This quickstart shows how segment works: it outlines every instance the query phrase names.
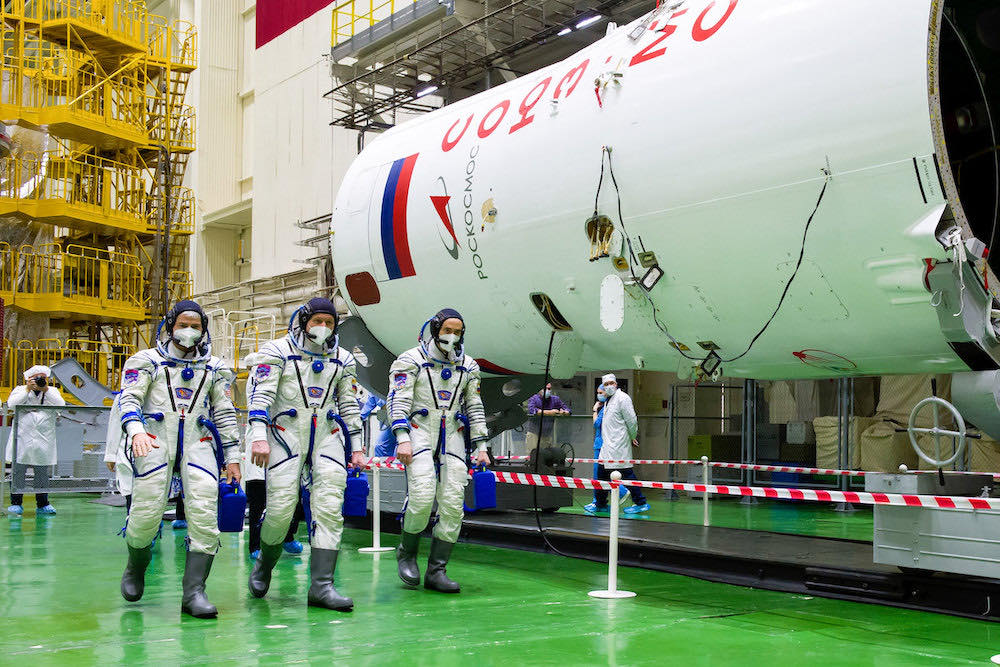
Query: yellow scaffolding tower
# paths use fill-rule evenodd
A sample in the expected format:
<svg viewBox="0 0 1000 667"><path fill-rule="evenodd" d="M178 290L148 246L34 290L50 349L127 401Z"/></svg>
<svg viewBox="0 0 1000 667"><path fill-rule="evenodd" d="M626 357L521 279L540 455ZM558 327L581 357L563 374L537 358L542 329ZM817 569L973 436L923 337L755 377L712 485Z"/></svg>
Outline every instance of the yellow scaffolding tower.
<svg viewBox="0 0 1000 667"><path fill-rule="evenodd" d="M4 369L0 376L0 397L19 381L23 364L55 361L54 355L74 354L99 380L117 385L116 370L152 328L149 318L157 319L167 307L159 296L165 284L171 300L191 294L186 248L194 230L195 196L183 183L188 157L196 146L196 118L193 108L183 103L191 72L198 66L197 31L192 24L150 15L145 0L3 0L0 5L3 35L0 65L0 117L16 126L47 133L49 146L33 152L15 147L11 157L0 161L0 216L54 229L55 242L13 246L0 241L0 297L15 310L45 314L66 336L36 341L4 341ZM165 245L168 252L166 267L160 259Z"/></svg>

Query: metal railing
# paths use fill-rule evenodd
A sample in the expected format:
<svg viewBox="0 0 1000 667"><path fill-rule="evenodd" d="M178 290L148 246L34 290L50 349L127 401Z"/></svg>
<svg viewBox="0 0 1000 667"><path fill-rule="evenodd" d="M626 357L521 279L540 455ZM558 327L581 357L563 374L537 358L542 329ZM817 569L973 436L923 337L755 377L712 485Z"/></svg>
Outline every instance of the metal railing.
<svg viewBox="0 0 1000 667"><path fill-rule="evenodd" d="M170 113L153 117L152 122L148 128L149 139L152 144L165 144L172 152L190 150L195 150L196 134L196 114L193 106L172 104ZM150 101L155 104L155 98L150 96Z"/></svg>
<svg viewBox="0 0 1000 667"><path fill-rule="evenodd" d="M193 192L190 188L173 186L171 190L171 199L172 219L170 225L170 234L190 234L194 232L195 226L195 200ZM146 220L147 232L154 233L160 231L163 222L161 205L164 201L163 196L149 197L149 208Z"/></svg>
<svg viewBox="0 0 1000 667"><path fill-rule="evenodd" d="M171 301L177 301L187 299L192 295L194 283L193 275L190 271L174 270L168 274L168 290Z"/></svg>
<svg viewBox="0 0 1000 667"><path fill-rule="evenodd" d="M153 63L193 69L197 66L198 54L197 29L192 23L181 20L176 20L169 22L163 17L150 15L150 35L148 52Z"/></svg>
<svg viewBox="0 0 1000 667"><path fill-rule="evenodd" d="M145 136L147 123L146 92L142 76L137 67L138 61L106 75L92 58L84 54L52 46L44 46L19 55L17 47L10 47L5 51L1 71L3 83L1 100L3 105L17 107L15 114L30 122L45 125L64 121L68 118L106 125L110 128Z"/></svg>
<svg viewBox="0 0 1000 667"><path fill-rule="evenodd" d="M141 167L90 155L67 155L62 152L49 152L40 156L30 153L0 161L0 211L7 204L23 214L36 219L86 219L91 222L138 231L156 232L161 224L162 195L151 195L148 175ZM195 202L192 190L186 187L174 187L171 191L173 216L170 233L194 233Z"/></svg>
<svg viewBox="0 0 1000 667"><path fill-rule="evenodd" d="M206 311L210 318L210 328L213 341L213 352L238 372L243 368L242 363L247 354L258 351L263 343L276 338L276 317L272 314L264 314L247 311L227 311L221 308L217 308Z"/></svg>
<svg viewBox="0 0 1000 667"><path fill-rule="evenodd" d="M57 303L46 301L46 297L59 297L86 307L99 309L119 307L135 309L143 307L143 272L137 257L123 253L69 244L64 250L59 244L51 243L37 246L23 246L13 253L8 253L9 266L16 267L3 273L11 282L0 286L0 292L12 294L14 305L23 305L33 310L40 308L55 311L65 309L66 302Z"/></svg>
<svg viewBox="0 0 1000 667"><path fill-rule="evenodd" d="M114 477L103 463L110 407L17 405L14 409L12 426L0 428L0 434L13 433L11 440L14 465L9 482L13 493L67 493L112 490ZM19 446L17 428L19 420L28 414L48 416L54 422L55 442L47 443L56 462L55 466L22 466L17 463ZM8 480L6 474L0 474L0 496Z"/></svg>
<svg viewBox="0 0 1000 667"><path fill-rule="evenodd" d="M90 155L69 156L56 152L38 156L30 153L0 161L0 202L7 201L22 206L27 203L58 205L44 210L33 209L23 211L34 218L74 218L82 214L106 219L109 226L123 225L132 229L145 227L150 207L146 190L148 181L139 167Z"/></svg>
<svg viewBox="0 0 1000 667"><path fill-rule="evenodd" d="M50 366L67 357L74 357L88 373L98 381L113 389L120 387L122 371L125 361L138 350L134 344L117 344L104 341L96 341L81 339L71 339L64 341L55 339L21 340L14 343L4 339L3 344L4 363L2 377L0 377L0 392L5 396L15 387L23 383L23 373L34 365Z"/></svg>
<svg viewBox="0 0 1000 667"><path fill-rule="evenodd" d="M366 2L358 2L354 0L348 0L334 7L332 23L332 42L333 46L352 38L357 33L373 26L378 22L389 17L397 11L412 6L417 0L389 0Z"/></svg>
<svg viewBox="0 0 1000 667"><path fill-rule="evenodd" d="M76 25L121 41L141 44L145 42L148 28L148 16L145 0L5 0L0 11L0 16L12 20L21 20L41 24L41 28Z"/></svg>

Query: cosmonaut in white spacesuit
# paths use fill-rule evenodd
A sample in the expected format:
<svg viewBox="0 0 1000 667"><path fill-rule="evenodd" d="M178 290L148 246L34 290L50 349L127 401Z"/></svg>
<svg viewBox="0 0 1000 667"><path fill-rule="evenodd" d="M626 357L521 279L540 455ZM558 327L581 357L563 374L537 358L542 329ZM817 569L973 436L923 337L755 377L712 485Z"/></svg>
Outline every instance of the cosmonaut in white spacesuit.
<svg viewBox="0 0 1000 667"><path fill-rule="evenodd" d="M151 544L158 531L174 476L181 480L189 525L181 611L200 618L216 617L218 611L205 595L205 585L219 542L217 511L220 469L225 465L227 478L240 479L238 429L234 406L225 393L234 376L218 358L212 356L207 318L199 305L184 299L171 308L157 333L157 347L140 351L128 359L123 370L122 390L118 401L125 438L124 450L132 468L132 500L125 531L129 557L121 583L121 593L129 602L142 598L145 571L151 557Z"/></svg>
<svg viewBox="0 0 1000 667"><path fill-rule="evenodd" d="M438 522L435 527L424 582L425 588L448 593L459 593L460 585L448 578L445 569L461 528L465 487L468 480L468 448L477 448L474 463L489 463L486 447L488 433L483 405L480 395L480 371L477 362L464 352L465 322L457 311L447 308L438 313L421 328L420 345L401 354L390 368L388 406L392 428L398 441L396 456L407 466L407 500L401 541L397 550L398 574L405 583L416 587L421 580L417 562L420 534L427 526L435 497L438 504ZM423 337L428 328L431 336L429 344Z"/></svg>
<svg viewBox="0 0 1000 667"><path fill-rule="evenodd" d="M342 506L346 486L348 465L364 465L360 409L356 395L356 361L351 353L339 347L336 335L337 315L332 301L317 296L293 314L286 337L266 343L254 357L255 366L251 368L248 401L252 462L266 468L266 510L261 529L261 552L249 577L249 589L255 597L264 597L269 587L272 570L280 557L283 542L299 498L300 485L308 489L312 515L310 561L311 583L308 594L308 605L347 611L353 608L353 600L338 593L333 584L343 525Z"/></svg>

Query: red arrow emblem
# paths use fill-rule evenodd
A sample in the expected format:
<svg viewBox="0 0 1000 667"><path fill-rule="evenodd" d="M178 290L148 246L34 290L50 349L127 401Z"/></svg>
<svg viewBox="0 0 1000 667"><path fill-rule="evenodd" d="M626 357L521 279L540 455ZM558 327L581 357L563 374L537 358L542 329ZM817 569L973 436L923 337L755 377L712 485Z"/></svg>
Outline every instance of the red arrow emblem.
<svg viewBox="0 0 1000 667"><path fill-rule="evenodd" d="M450 220L447 207L450 201L450 196L436 196L432 195L430 198L443 224L455 242L457 248L458 240Z"/></svg>

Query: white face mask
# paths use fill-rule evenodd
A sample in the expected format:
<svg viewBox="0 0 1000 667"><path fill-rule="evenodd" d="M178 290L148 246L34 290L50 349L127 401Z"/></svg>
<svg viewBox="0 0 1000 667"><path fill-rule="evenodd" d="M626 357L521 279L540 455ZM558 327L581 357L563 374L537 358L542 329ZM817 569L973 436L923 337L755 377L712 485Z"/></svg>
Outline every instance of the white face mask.
<svg viewBox="0 0 1000 667"><path fill-rule="evenodd" d="M544 393L544 398L548 398L551 397L551 391L549 390L544 390L543 395Z"/></svg>
<svg viewBox="0 0 1000 667"><path fill-rule="evenodd" d="M611 385L604 385L604 391L607 398L611 397L615 394L617 390L617 386Z"/></svg>
<svg viewBox="0 0 1000 667"><path fill-rule="evenodd" d="M202 332L192 327L188 327L178 330L173 333L173 337L177 342L180 345L187 348L193 347L200 338L201 338Z"/></svg>
<svg viewBox="0 0 1000 667"><path fill-rule="evenodd" d="M451 352L455 347L459 339L458 334L443 334L438 337L438 345L443 351Z"/></svg>
<svg viewBox="0 0 1000 667"><path fill-rule="evenodd" d="M334 332L329 328L322 325L319 325L312 327L308 330L308 334L315 343L320 344L324 343L332 334Z"/></svg>

